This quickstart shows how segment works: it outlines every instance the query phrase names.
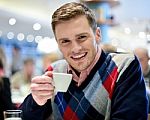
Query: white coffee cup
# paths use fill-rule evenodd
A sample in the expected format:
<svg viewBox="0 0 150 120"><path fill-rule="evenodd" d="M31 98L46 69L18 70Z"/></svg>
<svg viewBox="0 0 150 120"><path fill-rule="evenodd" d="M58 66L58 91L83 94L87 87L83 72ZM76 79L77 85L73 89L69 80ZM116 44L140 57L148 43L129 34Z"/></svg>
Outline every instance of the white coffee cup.
<svg viewBox="0 0 150 120"><path fill-rule="evenodd" d="M53 77L55 89L56 92L66 92L71 82L72 78L72 74L62 73L57 73L53 72Z"/></svg>

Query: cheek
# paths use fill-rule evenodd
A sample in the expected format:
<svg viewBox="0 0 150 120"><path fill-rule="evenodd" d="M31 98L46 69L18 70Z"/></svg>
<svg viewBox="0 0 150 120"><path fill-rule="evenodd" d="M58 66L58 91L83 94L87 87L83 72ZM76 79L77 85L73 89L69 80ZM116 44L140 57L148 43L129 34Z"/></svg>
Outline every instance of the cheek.
<svg viewBox="0 0 150 120"><path fill-rule="evenodd" d="M69 50L69 49L64 47L62 48L61 46L60 50L64 56L66 56Z"/></svg>
<svg viewBox="0 0 150 120"><path fill-rule="evenodd" d="M88 42L87 40L86 46L91 46L93 48L94 46L94 48L98 45L95 39L93 38L91 38Z"/></svg>

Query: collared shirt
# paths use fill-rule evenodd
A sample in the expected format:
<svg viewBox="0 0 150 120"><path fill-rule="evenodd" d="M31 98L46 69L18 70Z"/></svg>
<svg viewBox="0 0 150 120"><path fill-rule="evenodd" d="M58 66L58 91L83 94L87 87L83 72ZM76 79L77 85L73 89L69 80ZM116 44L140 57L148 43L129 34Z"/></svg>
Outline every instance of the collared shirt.
<svg viewBox="0 0 150 120"><path fill-rule="evenodd" d="M77 75L75 71L70 67L72 66L68 66L68 71L72 71L71 72L73 76L73 79L76 83L77 81L77 86L80 86L89 74L90 72L97 62L101 54L101 49L100 48L96 49L98 50L96 55L95 58L92 63L88 68L81 72L79 76Z"/></svg>

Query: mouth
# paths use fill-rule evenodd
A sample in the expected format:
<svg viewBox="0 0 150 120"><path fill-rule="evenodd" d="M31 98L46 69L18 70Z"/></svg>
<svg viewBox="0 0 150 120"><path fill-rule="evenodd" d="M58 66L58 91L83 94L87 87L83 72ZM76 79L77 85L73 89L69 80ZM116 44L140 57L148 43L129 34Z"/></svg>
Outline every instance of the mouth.
<svg viewBox="0 0 150 120"><path fill-rule="evenodd" d="M71 56L72 59L75 60L80 60L84 59L87 54L87 52L80 54Z"/></svg>

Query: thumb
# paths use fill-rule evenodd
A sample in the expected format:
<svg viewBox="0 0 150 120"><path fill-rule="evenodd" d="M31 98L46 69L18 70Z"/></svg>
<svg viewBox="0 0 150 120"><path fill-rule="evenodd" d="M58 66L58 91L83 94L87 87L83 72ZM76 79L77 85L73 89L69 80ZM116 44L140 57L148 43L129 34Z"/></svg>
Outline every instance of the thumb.
<svg viewBox="0 0 150 120"><path fill-rule="evenodd" d="M53 69L53 67L51 65L47 67L49 68L46 69L45 75L51 77L53 77L52 73Z"/></svg>

